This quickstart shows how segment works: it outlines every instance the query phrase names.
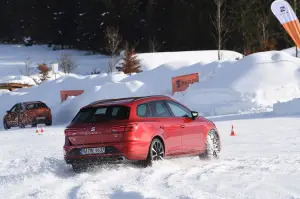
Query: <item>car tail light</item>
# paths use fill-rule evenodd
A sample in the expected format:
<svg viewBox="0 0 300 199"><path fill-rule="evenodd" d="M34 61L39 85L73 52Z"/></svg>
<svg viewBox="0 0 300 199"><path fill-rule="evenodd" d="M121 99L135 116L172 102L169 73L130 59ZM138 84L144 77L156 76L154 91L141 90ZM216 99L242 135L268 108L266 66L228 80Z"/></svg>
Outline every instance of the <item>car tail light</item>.
<svg viewBox="0 0 300 199"><path fill-rule="evenodd" d="M71 143L68 137L66 135L65 138L65 146L70 146L71 144Z"/></svg>
<svg viewBox="0 0 300 199"><path fill-rule="evenodd" d="M124 125L114 126L109 129L114 133L123 133L130 132L134 131L137 127L137 125L135 124L126 124L128 125Z"/></svg>

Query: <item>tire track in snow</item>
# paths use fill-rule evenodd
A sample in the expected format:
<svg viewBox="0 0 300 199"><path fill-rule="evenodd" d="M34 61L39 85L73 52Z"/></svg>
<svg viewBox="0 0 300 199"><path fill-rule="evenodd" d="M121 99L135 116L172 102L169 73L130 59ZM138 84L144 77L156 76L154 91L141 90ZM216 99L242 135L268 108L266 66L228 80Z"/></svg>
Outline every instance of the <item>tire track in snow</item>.
<svg viewBox="0 0 300 199"><path fill-rule="evenodd" d="M300 192L300 167L299 146L295 144L299 136L298 118L292 119L278 118L269 119L234 121L238 136L230 138L229 133L231 122L218 122L217 126L219 127L223 144L223 148L220 160L212 161L200 161L197 157L168 160L144 169L126 165L120 165L105 167L97 167L88 172L80 174L74 174L69 166L65 165L62 155L63 129L49 128L43 136L33 136L31 130L19 130L0 133L0 146L6 149L9 153L0 153L0 159L4 162L0 166L0 198L79 198L131 198L135 199L154 198L183 198L187 199L202 198L234 198L299 198ZM290 129L292 125L294 129L287 134L282 133L286 127ZM10 143L7 142L7 136L11 136Z"/></svg>

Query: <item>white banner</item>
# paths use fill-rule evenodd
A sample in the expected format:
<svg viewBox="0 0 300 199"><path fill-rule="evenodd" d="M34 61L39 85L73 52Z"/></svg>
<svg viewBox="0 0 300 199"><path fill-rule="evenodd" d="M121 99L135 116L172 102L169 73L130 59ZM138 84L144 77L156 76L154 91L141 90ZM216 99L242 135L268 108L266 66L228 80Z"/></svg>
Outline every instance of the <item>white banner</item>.
<svg viewBox="0 0 300 199"><path fill-rule="evenodd" d="M300 46L300 26L299 21L295 13L290 5L287 1L283 0L276 0L272 3L271 8L271 9L273 13L277 18L286 31L288 33L295 43L298 49Z"/></svg>

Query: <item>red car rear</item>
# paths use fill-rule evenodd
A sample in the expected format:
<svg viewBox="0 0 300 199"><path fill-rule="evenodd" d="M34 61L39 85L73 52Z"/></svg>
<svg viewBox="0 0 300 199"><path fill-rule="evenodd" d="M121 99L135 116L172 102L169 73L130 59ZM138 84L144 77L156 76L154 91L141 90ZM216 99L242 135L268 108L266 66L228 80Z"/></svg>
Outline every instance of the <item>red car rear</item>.
<svg viewBox="0 0 300 199"><path fill-rule="evenodd" d="M65 143L64 147L65 155L64 157L67 164L71 164L75 171L80 170L86 166L86 162L94 161L101 162L107 161L118 162L138 162L144 165L151 165L152 161L173 157L186 156L213 157L217 158L221 148L219 135L216 127L213 122L199 116L197 112L191 111L186 107L173 99L165 96L149 96L145 97L139 97L103 100L95 102L81 109L72 121L70 125L65 129Z"/></svg>

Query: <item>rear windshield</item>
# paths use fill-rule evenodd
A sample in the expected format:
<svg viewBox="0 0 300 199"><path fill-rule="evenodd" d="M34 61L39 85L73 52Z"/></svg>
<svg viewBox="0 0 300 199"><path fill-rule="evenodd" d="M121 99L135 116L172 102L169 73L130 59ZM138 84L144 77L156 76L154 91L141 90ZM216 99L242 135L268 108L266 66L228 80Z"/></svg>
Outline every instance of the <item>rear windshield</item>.
<svg viewBox="0 0 300 199"><path fill-rule="evenodd" d="M35 109L44 108L48 108L46 104L42 103L34 103L30 104L26 104L26 106L25 106L27 110Z"/></svg>
<svg viewBox="0 0 300 199"><path fill-rule="evenodd" d="M97 107L92 107L81 109L71 122L74 123L98 123L115 120L124 120L129 119L130 109L130 108L126 106L114 105L113 106Z"/></svg>

